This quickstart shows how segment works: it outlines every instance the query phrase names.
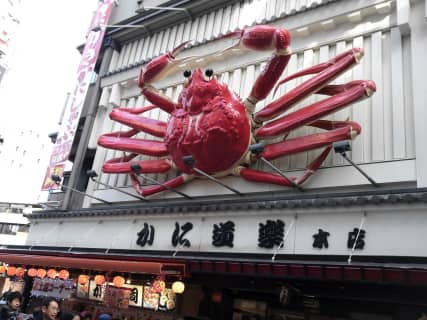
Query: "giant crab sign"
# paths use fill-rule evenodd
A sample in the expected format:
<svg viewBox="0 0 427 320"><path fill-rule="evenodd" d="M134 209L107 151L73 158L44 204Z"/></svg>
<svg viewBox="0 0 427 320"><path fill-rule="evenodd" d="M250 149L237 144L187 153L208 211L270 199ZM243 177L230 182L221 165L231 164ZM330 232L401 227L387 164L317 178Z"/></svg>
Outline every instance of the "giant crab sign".
<svg viewBox="0 0 427 320"><path fill-rule="evenodd" d="M362 131L360 125L352 121L333 121L320 119L364 98L372 95L376 91L375 82L368 80L356 80L342 85L329 85L333 80L357 63L363 57L363 49L353 48L328 61L298 72L278 81L291 56L289 31L266 25L259 25L235 32L231 36L239 36L238 46L253 50L265 51L270 50L274 52L265 68L256 80L248 97L243 100L235 94L224 84L218 82L210 68L203 73L198 67L192 72L188 70L184 72L186 83L176 102L160 93L152 84L168 75L176 68L178 61L175 56L185 48L186 42L171 52L154 59L141 71L138 82L143 94L153 105L143 107L114 109L110 114L111 119L131 127L129 131L108 133L101 136L98 142L103 147L125 152L123 156L107 160L102 167L104 173L128 173L138 194L146 196L177 187L194 178L202 178L200 170L216 178L231 175L239 176L249 181L267 183L293 187L301 185L318 169L329 153L334 142L354 138ZM319 148L325 149L307 167L302 176L289 178L279 174L252 169L251 165L261 158L269 160ZM273 88L298 77L311 74L315 75L267 105L258 112L254 112L257 102L266 98ZM138 179L137 173L163 173L177 168L182 174L159 185L143 187ZM330 96L298 110L284 114L293 106L313 93ZM324 129L319 133L287 139L288 133L302 126L308 126ZM145 117L140 114L159 107L170 115L167 123ZM281 141L268 144L259 152L253 152L250 146L258 142L279 136L283 137ZM140 131L163 139L163 141L134 138ZM160 157L154 160L135 160L140 155ZM190 157L194 165L185 160Z"/></svg>

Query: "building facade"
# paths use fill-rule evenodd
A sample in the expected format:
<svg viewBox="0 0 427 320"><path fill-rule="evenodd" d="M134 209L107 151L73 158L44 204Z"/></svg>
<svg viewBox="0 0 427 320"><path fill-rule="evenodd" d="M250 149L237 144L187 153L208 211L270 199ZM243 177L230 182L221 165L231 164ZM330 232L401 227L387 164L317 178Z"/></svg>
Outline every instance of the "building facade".
<svg viewBox="0 0 427 320"><path fill-rule="evenodd" d="M144 264L159 263L163 272L175 263L181 267L172 269L185 279L189 289L182 297L180 314L216 319L421 319L427 312L424 292L427 285L426 252L423 246L426 231L427 173L427 150L425 146L427 112L424 106L427 100L423 77L427 64L423 57L426 50L426 2L405 0L327 1L218 1L167 1L159 4L186 9L181 11L145 9L142 2L120 2L113 10L109 25L120 25L107 29L105 46L98 65L98 79L86 101L73 154L74 166L67 186L87 193L86 197L69 189L64 195L61 210L50 210L30 215L32 225L26 247L8 247L2 251L1 260L20 261L18 255L30 247L40 249L34 254L41 262L77 266L78 257L128 261L121 271L147 273ZM220 179L227 187L208 179L196 179L181 186L143 199L135 199L131 178L125 174L100 173L103 163L109 159L124 157L124 152L100 147L96 144L102 134L130 129L109 118L110 111L119 107L130 109L149 105L137 84L139 72L148 62L186 41L192 41L181 54L185 57L201 56L197 63L206 65L206 55L215 54L208 66L219 80L225 83L242 98L248 96L255 81L271 56L271 52L224 50L236 42L225 36L236 30L261 24L289 29L293 54L282 78L330 59L351 48L363 48L364 56L360 63L334 80L333 85L360 79L373 80L376 84L376 92L373 96L330 115L327 119L336 121L350 119L361 124L362 133L351 142L351 152L346 153L376 184L371 183L338 153L331 152L319 170L300 189L246 181L240 177L228 176ZM316 150L277 159L272 163L287 176L301 176L306 168L320 153ZM179 71L154 84L162 93L176 100L186 81L182 73L188 66L176 66ZM174 171L145 176L144 184L152 185L152 178L162 183L177 176ZM153 108L143 115L161 121L168 121L167 112ZM283 95L305 79L297 78L280 87L277 94ZM310 126L290 133L289 139L318 132ZM312 95L289 112L320 100L320 96ZM271 94L256 106L258 111L276 97ZM85 174L86 169L93 169L100 175L91 179ZM130 262L141 262L140 270L131 269ZM259 164L256 169L272 171L266 164ZM153 139L151 135L139 133L138 139ZM153 159L144 155L140 161ZM221 157L220 151L211 157Z"/></svg>

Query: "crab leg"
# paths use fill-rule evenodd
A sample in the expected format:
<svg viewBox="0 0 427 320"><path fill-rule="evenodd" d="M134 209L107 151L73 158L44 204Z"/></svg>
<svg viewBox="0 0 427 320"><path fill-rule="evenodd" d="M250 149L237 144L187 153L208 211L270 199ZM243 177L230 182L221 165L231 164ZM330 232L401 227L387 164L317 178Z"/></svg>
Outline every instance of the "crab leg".
<svg viewBox="0 0 427 320"><path fill-rule="evenodd" d="M118 108L112 110L110 114L111 119L131 127L140 131L145 132L157 137L164 137L166 130L167 123L138 115L131 109L123 108Z"/></svg>
<svg viewBox="0 0 427 320"><path fill-rule="evenodd" d="M132 173L131 165L135 163L129 162L134 158L139 155L132 152L132 154L121 157L111 159L105 162L102 167L102 171L105 173ZM173 167L170 161L166 159L158 159L156 160L149 160L135 161L140 165L141 169L141 173L163 173L168 171Z"/></svg>
<svg viewBox="0 0 427 320"><path fill-rule="evenodd" d="M272 50L275 49L275 52L270 60L262 72L258 77L249 95L245 100L245 104L249 111L253 112L256 103L260 100L264 99L270 92L280 77L290 58L291 52L289 47L290 41L290 33L285 29L278 29L278 28L266 25L259 25L236 32L238 35L240 32L240 41L239 45L249 49L260 51Z"/></svg>
<svg viewBox="0 0 427 320"><path fill-rule="evenodd" d="M194 176L184 174L176 177L165 182L160 185L156 185L144 188L141 185L136 174L131 172L130 176L134 187L138 194L145 197L162 191L168 190L168 188L176 188L180 186L186 182L192 180Z"/></svg>
<svg viewBox="0 0 427 320"><path fill-rule="evenodd" d="M256 131L255 135L258 139L262 138L271 137L286 133L299 127L310 123L318 119L326 116L341 109L349 104L370 96L376 91L375 82L369 81L356 80L344 85L328 86L322 89L319 93L328 94L334 94L332 97L319 101L296 111L288 115L286 115L263 126Z"/></svg>
<svg viewBox="0 0 427 320"><path fill-rule="evenodd" d="M255 119L257 122L261 122L272 119L278 115L284 112L308 96L318 91L336 78L356 63L359 62L363 55L363 50L359 48L354 48L339 55L327 62L312 67L297 73L286 78L279 83L278 86L285 82L298 77L310 74L317 73L317 75L304 82L287 93L278 99L272 102L255 114Z"/></svg>
<svg viewBox="0 0 427 320"><path fill-rule="evenodd" d="M282 156L288 155L329 146L334 142L348 139L352 139L361 132L361 128L358 123L350 121L335 121L319 120L309 125L311 126L318 127L323 129L330 130L330 131L304 136L266 145L263 152L258 155L261 156L268 160L272 160Z"/></svg>
<svg viewBox="0 0 427 320"><path fill-rule="evenodd" d="M168 97L164 95L157 89L151 85L154 82L163 79L168 75L177 71L176 66L178 62L175 60L175 56L184 49L188 42L185 42L178 46L170 52L156 58L149 62L145 68L141 70L138 81L138 85L141 89L142 94L152 103L158 106L167 113L172 113L177 108L177 104Z"/></svg>
<svg viewBox="0 0 427 320"><path fill-rule="evenodd" d="M140 131L134 129L124 132L115 132L102 135L98 140L98 144L106 148L128 152L148 155L153 156L159 156L159 157L168 155L168 152L164 143L159 141L142 139L138 139L130 138L138 133Z"/></svg>
<svg viewBox="0 0 427 320"><path fill-rule="evenodd" d="M326 158L330 151L332 147L328 146L319 156L308 165L304 173L300 178L292 177L290 179L286 179L279 174L271 173L253 169L242 167L237 168L237 174L249 181L266 183L270 183L284 186L293 187L296 185L298 186L304 183L320 166Z"/></svg>

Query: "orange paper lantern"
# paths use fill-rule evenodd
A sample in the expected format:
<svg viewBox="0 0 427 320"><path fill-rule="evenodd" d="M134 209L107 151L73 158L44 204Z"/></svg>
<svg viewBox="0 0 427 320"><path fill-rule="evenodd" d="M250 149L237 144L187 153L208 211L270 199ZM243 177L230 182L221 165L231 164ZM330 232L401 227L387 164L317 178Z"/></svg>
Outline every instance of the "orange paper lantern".
<svg viewBox="0 0 427 320"><path fill-rule="evenodd" d="M82 275L79 275L78 279L78 283L82 285L84 285L88 283L89 281L89 276L87 275L80 274Z"/></svg>
<svg viewBox="0 0 427 320"><path fill-rule="evenodd" d="M11 277L16 275L16 267L12 266L8 266L7 271L7 275Z"/></svg>
<svg viewBox="0 0 427 320"><path fill-rule="evenodd" d="M33 268L29 268L31 269L28 269L27 273L29 277L36 277L37 275L37 269Z"/></svg>
<svg viewBox="0 0 427 320"><path fill-rule="evenodd" d="M104 284L106 280L104 275L96 275L94 279L96 285L102 285Z"/></svg>
<svg viewBox="0 0 427 320"><path fill-rule="evenodd" d="M52 279L56 278L57 276L57 271L54 269L49 269L47 272L47 276Z"/></svg>
<svg viewBox="0 0 427 320"><path fill-rule="evenodd" d="M21 267L18 267L16 270L16 276L20 278L22 278L23 277L25 273L25 269Z"/></svg>
<svg viewBox="0 0 427 320"><path fill-rule="evenodd" d="M69 274L68 270L63 269L59 271L58 276L60 279L65 280L69 278Z"/></svg>
<svg viewBox="0 0 427 320"><path fill-rule="evenodd" d="M40 268L40 269L37 270L37 277L42 278L44 278L45 277L47 273L45 269Z"/></svg>
<svg viewBox="0 0 427 320"><path fill-rule="evenodd" d="M5 273L6 271L6 269L4 265L1 265L0 268L0 273Z"/></svg>
<svg viewBox="0 0 427 320"><path fill-rule="evenodd" d="M125 281L125 279L121 276L116 276L113 278L113 282L114 286L118 287L122 287L124 285Z"/></svg>
<svg viewBox="0 0 427 320"><path fill-rule="evenodd" d="M165 281L161 280L162 279L158 279L154 281L152 287L153 288L155 292L160 293L164 290L166 286Z"/></svg>

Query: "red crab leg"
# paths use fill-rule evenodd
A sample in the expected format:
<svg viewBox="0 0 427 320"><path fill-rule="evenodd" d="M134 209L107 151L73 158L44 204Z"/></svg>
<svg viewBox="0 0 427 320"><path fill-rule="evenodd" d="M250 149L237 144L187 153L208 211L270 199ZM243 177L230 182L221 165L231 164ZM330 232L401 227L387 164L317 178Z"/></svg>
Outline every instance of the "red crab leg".
<svg viewBox="0 0 427 320"><path fill-rule="evenodd" d="M240 176L249 181L257 182L270 183L284 186L293 187L296 185L298 186L304 183L320 166L326 158L330 151L332 147L328 146L319 156L308 165L304 173L300 178L292 177L290 179L286 179L278 174L266 172L259 170L252 169L243 167L238 168L237 172ZM290 182L292 181L295 185Z"/></svg>
<svg viewBox="0 0 427 320"><path fill-rule="evenodd" d="M159 156L159 157L168 155L168 152L164 143L160 141L148 140L142 139L130 138L140 131L133 129L126 132L115 132L102 135L98 140L98 144L106 148L128 152L148 155L155 156Z"/></svg>
<svg viewBox="0 0 427 320"><path fill-rule="evenodd" d="M105 173L132 173L131 165L134 164L129 161L139 155L134 153L123 157L114 158L107 161L103 165L101 170ZM163 159L156 160L147 160L137 161L141 168L141 173L163 173L169 171L172 167L170 161Z"/></svg>
<svg viewBox="0 0 427 320"><path fill-rule="evenodd" d="M188 42L185 42L174 49L170 52L156 58L149 62L145 68L141 70L138 81L138 85L141 89L142 93L149 101L168 113L172 113L177 108L177 104L168 97L164 95L157 89L152 86L151 83L161 80L171 73L176 71L177 60L175 60L175 56L184 49Z"/></svg>
<svg viewBox="0 0 427 320"><path fill-rule="evenodd" d="M163 187L162 185L154 185L149 187L143 188L142 187L135 173L132 174L130 174L131 179L134 187L138 194L145 197L159 192L167 190L167 187L172 188L176 188L180 186L194 177L191 176L186 174L178 176L163 183Z"/></svg>
<svg viewBox="0 0 427 320"><path fill-rule="evenodd" d="M131 111L132 109L121 108L117 108L112 110L110 114L110 118L121 123L143 132L145 132L157 137L164 137L166 130L167 123L160 121L141 116L138 115Z"/></svg>
<svg viewBox="0 0 427 320"><path fill-rule="evenodd" d="M319 120L309 125L329 130L330 131L304 136L266 145L263 152L258 155L261 156L268 160L272 160L282 156L289 155L297 153L329 146L334 142L348 139L352 139L361 132L361 128L358 123L350 121L335 121Z"/></svg>
<svg viewBox="0 0 427 320"><path fill-rule="evenodd" d="M281 29L266 25L259 25L242 30L240 35L241 39L239 44L249 49L260 51L273 50L275 49L275 52L262 72L258 77L250 93L245 102L245 104L252 113L256 103L260 100L264 99L270 92L280 77L290 58L291 54L289 46L291 38L289 32L285 29Z"/></svg>
<svg viewBox="0 0 427 320"><path fill-rule="evenodd" d="M268 123L260 128L254 133L257 138L273 137L290 131L319 119L339 110L342 108L363 98L371 96L376 89L374 81L368 81L357 80L344 85L328 86L322 89L319 93L330 94L336 94L331 97L317 102L282 117L274 121Z"/></svg>
<svg viewBox="0 0 427 320"><path fill-rule="evenodd" d="M290 76L279 83L279 85L287 81L297 77L315 73L319 73L317 75L304 82L287 93L278 99L272 102L255 114L255 119L257 122L261 122L272 119L278 115L284 112L303 99L319 90L355 64L363 57L363 50L359 48L354 48L339 55L327 62L312 67Z"/></svg>

